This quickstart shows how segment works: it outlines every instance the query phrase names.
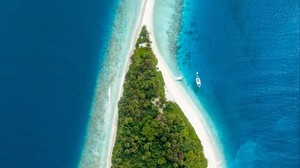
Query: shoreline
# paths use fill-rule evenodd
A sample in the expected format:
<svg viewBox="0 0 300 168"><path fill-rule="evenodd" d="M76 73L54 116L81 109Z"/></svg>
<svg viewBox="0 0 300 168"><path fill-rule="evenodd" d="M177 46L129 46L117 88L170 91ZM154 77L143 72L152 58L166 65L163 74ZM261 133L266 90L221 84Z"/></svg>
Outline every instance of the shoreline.
<svg viewBox="0 0 300 168"><path fill-rule="evenodd" d="M119 102L120 99L123 94L123 85L125 80L125 76L129 68L130 64L130 58L135 48L135 44L139 35L139 30L141 30L142 26L142 20L144 16L145 12L146 2L145 0L140 7L140 11L141 11L139 18L139 21L136 26L137 31L134 31L134 35L132 37L130 41L130 45L128 53L127 53L125 65L121 76L121 81L119 85L120 90L117 98L117 102ZM117 106L116 105L115 110L113 118L113 123L111 129L111 133L109 145L108 154L109 156L107 160L106 167L111 167L112 163L111 164L113 149L115 142L117 133L118 121L118 103Z"/></svg>
<svg viewBox="0 0 300 168"><path fill-rule="evenodd" d="M190 123L193 127L197 135L200 140L203 147L203 151L206 158L208 162L208 167L211 168L223 167L224 162L221 158L221 153L212 139L211 134L207 125L204 121L204 117L200 115L203 111L192 99L186 92L184 87L179 82L174 80L176 78L160 53L156 44L156 40L154 36L153 25L153 12L155 0L143 0L141 7L141 11L137 28L134 34L131 39L130 49L127 56L125 66L123 72L121 76L122 78L120 84L120 91L117 99L119 100L123 93L123 86L125 78L125 75L128 70L130 63L130 56L134 50L136 40L141 29L143 24L148 28L150 38L152 42L152 48L155 55L158 61L158 68L162 73L165 83L165 91L167 100L172 101L177 103ZM106 166L111 167L112 154L117 132L118 114L118 109L116 106L116 111L113 117L113 124L112 124L109 148L108 153L109 156L107 160Z"/></svg>
<svg viewBox="0 0 300 168"><path fill-rule="evenodd" d="M105 53L106 57L102 67L100 67L91 107L90 110L90 118L87 127L87 132L84 138L84 147L83 145L78 167L102 167L100 168L108 167L108 163L110 162L110 153L114 144L114 133L117 129L117 122L115 118L117 118L117 105L119 98L122 93L122 78L126 78L124 72L126 68L126 63L130 54L130 50L135 43L135 39L134 36L142 18L142 9L144 5L143 1L139 1L133 5L131 0L121 0L116 8L110 39Z"/></svg>
<svg viewBox="0 0 300 168"><path fill-rule="evenodd" d="M203 109L199 109L196 104L191 98L185 91L185 89L179 82L174 80L175 76L174 75L161 55L157 47L153 29L153 11L155 0L146 0L146 6L145 13L143 19L142 24L147 26L150 34L150 39L153 41L152 46L153 51L156 56L158 60L158 69L162 72L164 80L166 85L166 89L174 101L178 104L193 127L197 135L200 140L203 147L204 154L208 162L208 167L216 168L217 167L223 167L224 162L221 156L220 150L215 145L211 136L209 129L204 121L204 117L199 114L202 113Z"/></svg>

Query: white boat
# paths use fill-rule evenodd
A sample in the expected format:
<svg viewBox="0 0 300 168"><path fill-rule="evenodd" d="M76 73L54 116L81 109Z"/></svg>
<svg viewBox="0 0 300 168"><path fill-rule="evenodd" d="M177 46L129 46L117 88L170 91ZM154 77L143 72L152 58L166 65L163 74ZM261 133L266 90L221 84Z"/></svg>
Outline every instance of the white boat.
<svg viewBox="0 0 300 168"><path fill-rule="evenodd" d="M179 76L175 78L176 81L180 81L184 79L183 78L182 76Z"/></svg>
<svg viewBox="0 0 300 168"><path fill-rule="evenodd" d="M199 89L201 86L201 82L198 72L196 72L196 83Z"/></svg>

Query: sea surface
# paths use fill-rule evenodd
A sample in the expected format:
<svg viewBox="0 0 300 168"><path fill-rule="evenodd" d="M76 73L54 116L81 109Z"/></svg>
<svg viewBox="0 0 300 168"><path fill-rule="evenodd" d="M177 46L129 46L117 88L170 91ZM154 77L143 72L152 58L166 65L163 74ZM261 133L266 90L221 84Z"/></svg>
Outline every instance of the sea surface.
<svg viewBox="0 0 300 168"><path fill-rule="evenodd" d="M118 0L116 3L116 7L110 36L104 58L103 65L98 73L97 82L97 86L94 93L89 119L87 134L85 138L85 144L82 152L82 156L78 167L87 168L105 168L110 166L110 157L112 152L110 147L113 145L111 140L116 133L116 129L115 125L117 121L117 106L121 93L121 89L123 89L122 83L125 77L126 64L134 48L136 39L139 32L137 31L141 17L141 14L144 1L136 0Z"/></svg>
<svg viewBox="0 0 300 168"><path fill-rule="evenodd" d="M200 100L215 126L222 145L227 166L231 168L264 168L268 167L277 168L294 168L299 167L299 47L299 0L216 0L184 0L182 11L181 27L176 47L177 51L176 58L178 69L182 73L190 91ZM202 85L200 89L195 86L195 72L200 74Z"/></svg>
<svg viewBox="0 0 300 168"><path fill-rule="evenodd" d="M90 1L74 0L26 0L0 0L0 7L0 168L41 168L45 167L60 168L72 168L78 165L84 141L98 73L102 65L110 37L112 24L116 6L116 1L94 0Z"/></svg>
<svg viewBox="0 0 300 168"><path fill-rule="evenodd" d="M124 69L129 41L135 31L140 2L133 0L119 0L109 1L49 0L37 1L5 0L0 2L0 168L35 168L52 167L59 168L78 167L80 160L82 165L94 158L103 168L106 161L111 126L112 114L106 107L114 108L119 86L120 72ZM181 74L190 93L196 96L203 106L217 131L225 158L227 167L247 167L252 168L279 167L299 167L299 0L214 0L156 0L154 27L154 31L159 33L159 48L176 74ZM199 72L202 82L201 90L195 87L195 72ZM112 101L111 105L107 106L107 100ZM169 10L164 10L163 6L167 6Z"/></svg>

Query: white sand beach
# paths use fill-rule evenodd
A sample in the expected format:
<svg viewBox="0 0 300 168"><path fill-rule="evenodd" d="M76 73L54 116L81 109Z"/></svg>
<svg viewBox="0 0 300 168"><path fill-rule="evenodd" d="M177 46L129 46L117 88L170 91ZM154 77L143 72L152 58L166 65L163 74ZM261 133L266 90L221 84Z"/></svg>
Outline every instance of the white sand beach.
<svg viewBox="0 0 300 168"><path fill-rule="evenodd" d="M155 0L144 0L144 5L142 5L142 16L138 28L135 33L132 37L131 41L130 50L126 63L126 68L123 72L122 77L122 83L119 85L122 89L125 75L128 69L129 63L129 57L132 53L134 49L134 44L136 40L141 29L141 25L146 25L150 34L150 38L152 41L152 47L155 54L158 60L158 68L162 73L165 81L166 87L166 96L169 101L174 101L178 104L193 127L203 146L204 154L208 161L208 168L216 168L223 167L223 161L222 156L211 135L209 128L205 122L204 117L200 115L202 111L203 113L203 108L196 104L188 94L183 87L179 82L174 80L175 76L170 69L162 56L159 51L156 44L155 38L153 34L153 9ZM114 126L112 127L112 131L111 142L109 151L111 156L116 136L117 126L117 114L114 118ZM111 167L111 157L107 161L107 167ZM121 97L122 93L121 91L120 95Z"/></svg>
<svg viewBox="0 0 300 168"><path fill-rule="evenodd" d="M140 29L144 1L128 0L121 0L115 10L114 16L114 20L112 24L110 36L105 54L105 58L102 66L100 66L96 85L90 111L90 117L85 138L85 143L81 155L81 159L78 167L87 168L103 168L110 167L112 150L117 129L117 104L122 94L123 83L129 58L133 51L136 39L140 33L136 30Z"/></svg>
<svg viewBox="0 0 300 168"><path fill-rule="evenodd" d="M141 6L141 11L140 15L139 20L137 23L137 29L132 36L132 37L130 41L129 50L126 57L126 61L123 72L120 77L121 77L121 81L119 85L119 89L120 89L117 99L119 101L123 93L123 85L125 80L125 76L129 68L130 62L130 57L132 54L135 48L135 44L138 37L141 29L143 25L142 24L142 20L145 13L145 8L146 3L144 1ZM109 157L107 160L106 167L111 167L111 162L113 149L116 138L117 131L118 117L118 108L116 107L115 110L113 118L113 123L111 129L111 138L108 151L109 155ZM115 105L113 106L117 106L118 105Z"/></svg>

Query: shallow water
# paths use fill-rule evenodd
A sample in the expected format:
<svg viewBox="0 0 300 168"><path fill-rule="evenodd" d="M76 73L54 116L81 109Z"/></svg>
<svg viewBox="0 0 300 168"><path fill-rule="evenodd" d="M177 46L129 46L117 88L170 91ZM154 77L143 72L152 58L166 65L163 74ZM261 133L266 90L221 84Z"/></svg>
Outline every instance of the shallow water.
<svg viewBox="0 0 300 168"><path fill-rule="evenodd" d="M299 167L299 12L299 2L291 0L287 1L228 1L206 1L186 0L184 4L182 24L178 46L177 63L187 82L190 90L194 92L202 103L217 128L222 144L228 167ZM197 71L201 74L202 86L200 90L196 88L194 80Z"/></svg>
<svg viewBox="0 0 300 168"><path fill-rule="evenodd" d="M299 167L299 12L299 2L291 0L287 1L212 1L206 0L202 1L190 0L184 0L183 7L180 1L156 1L154 19L154 29L158 43L158 47L176 75L183 74L184 84L187 88L187 92L196 97L205 108L209 125L216 130L222 144L220 146L224 152L227 167ZM200 72L202 83L201 89L198 89L195 83L195 73ZM170 32L180 35L176 38L170 37ZM181 18L181 25L173 19Z"/></svg>
<svg viewBox="0 0 300 168"><path fill-rule="evenodd" d="M135 30L139 8L139 1L129 0L102 1L98 0L86 2L78 1L28 1L13 0L0 2L0 161L0 167L76 167L80 159L80 167L100 166L105 167L108 155L108 149L114 109L116 107L121 73L124 67L130 39ZM156 0L154 19L154 29L158 43L158 47L176 75L183 74L185 83L189 88L188 92L195 94L204 106L221 140L228 167L299 167L299 2L294 0L280 1L254 0L208 1L184 0L168 1ZM199 91L195 86L194 78L196 70L201 74L202 86Z"/></svg>
<svg viewBox="0 0 300 168"><path fill-rule="evenodd" d="M128 58L128 53L131 49L130 44L136 40L131 41L133 36L135 35L140 17L142 1L128 0L120 0L117 5L118 6L114 17L114 23L112 28L112 32L108 46L103 66L102 66L98 76L97 86L90 117L85 147L82 154L82 158L79 166L84 168L89 167L106 167L107 162L109 162L110 153L109 149L112 133L111 129L114 124L114 117L116 114L116 110L118 102L118 98L121 90L120 84L124 77L125 65Z"/></svg>
<svg viewBox="0 0 300 168"><path fill-rule="evenodd" d="M176 58L177 48L176 44L178 40L178 34L180 30L181 26L181 22L180 22L182 11L183 0L155 0L153 15L153 31L156 33L154 34L157 44L157 46L160 52L170 67L176 75L180 75L176 61Z"/></svg>

